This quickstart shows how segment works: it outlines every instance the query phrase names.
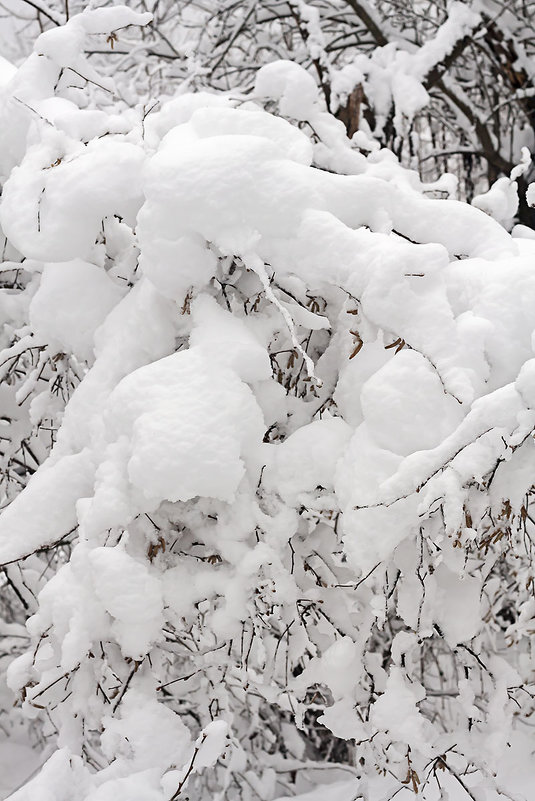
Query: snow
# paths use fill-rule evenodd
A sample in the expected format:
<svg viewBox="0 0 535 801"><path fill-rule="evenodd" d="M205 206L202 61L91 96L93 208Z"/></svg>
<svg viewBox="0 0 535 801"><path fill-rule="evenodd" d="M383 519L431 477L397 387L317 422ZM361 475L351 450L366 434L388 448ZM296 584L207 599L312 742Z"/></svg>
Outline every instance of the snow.
<svg viewBox="0 0 535 801"><path fill-rule="evenodd" d="M65 748L55 752L45 764L42 769L40 786L38 790L39 796L43 801L70 801L74 798L80 798L83 790L87 788L87 781L83 767L79 758L73 758ZM15 801L30 801L36 789L34 783L30 782L9 797Z"/></svg>
<svg viewBox="0 0 535 801"><path fill-rule="evenodd" d="M301 427L284 442L276 447L276 452L266 474L266 481L273 484L284 498L299 497L299 493L312 491L317 487L332 488L337 463L342 456L352 434L352 429L341 418L325 418Z"/></svg>
<svg viewBox="0 0 535 801"><path fill-rule="evenodd" d="M103 749L112 756L118 750L123 752L122 760L126 760L130 752L134 752L141 770L150 770L161 764L165 766L175 761L180 762L185 761L190 750L191 740L188 729L176 715L154 699L147 703L141 688L131 687L124 696L120 718L108 717L104 722Z"/></svg>
<svg viewBox="0 0 535 801"><path fill-rule="evenodd" d="M309 166L312 160L313 149L310 140L296 128L288 123L285 119L271 115L262 110L208 107L195 110L190 119L187 133L200 139L230 135L237 136L241 135L258 136L273 142L287 159ZM178 129L162 141L162 147L172 147L184 136L183 129ZM278 66L279 62L272 66Z"/></svg>
<svg viewBox="0 0 535 801"><path fill-rule="evenodd" d="M424 688L415 683L409 685L401 668L393 666L390 670L385 691L374 704L371 715L373 725L380 731L388 732L394 741L407 742L412 749L417 749L431 756L433 752L432 744L429 740L429 728L428 723L419 712L417 705L425 696Z"/></svg>
<svg viewBox="0 0 535 801"><path fill-rule="evenodd" d="M331 688L334 700L337 701L351 695L354 687L355 675L359 675L363 671L362 658L362 653L357 644L349 637L342 637L325 650L322 655L311 660L303 674L293 683L298 687L305 688L315 683L327 685Z"/></svg>
<svg viewBox="0 0 535 801"><path fill-rule="evenodd" d="M0 532L0 559L2 563L14 561L34 551L35 548L53 544L61 539L76 527L75 502L90 490L94 471L89 455L85 450L78 454L70 455L55 465L51 465L35 474L29 483L27 491L16 498L2 514Z"/></svg>
<svg viewBox="0 0 535 801"><path fill-rule="evenodd" d="M95 363L75 391L65 411L54 454L54 459L65 453L77 452L89 444L93 426L101 426L102 405L120 380L136 369L171 353L175 342L175 327L172 316L174 310L172 304L160 295L149 282L140 281L114 308L95 333Z"/></svg>
<svg viewBox="0 0 535 801"><path fill-rule="evenodd" d="M146 26L152 19L152 13L138 13L125 6L118 5L111 8L88 8L80 14L73 16L65 25L46 31L37 38L33 50L38 54L49 58L60 67L68 67L79 64L81 52L86 34L107 34L130 25Z"/></svg>
<svg viewBox="0 0 535 801"><path fill-rule="evenodd" d="M487 193L476 195L472 201L472 205L480 209L492 217L505 226L510 225L518 209L518 200L517 183L509 178L505 176L496 180Z"/></svg>
<svg viewBox="0 0 535 801"><path fill-rule="evenodd" d="M436 620L444 634L446 642L453 648L460 643L471 641L481 630L481 611L480 607L481 583L476 577L460 576L441 563L436 570L437 592L435 603L437 609Z"/></svg>
<svg viewBox="0 0 535 801"><path fill-rule="evenodd" d="M448 7L447 19L436 30L434 35L415 49L402 40L398 42L395 37L385 45L375 48L370 55L358 53L351 63L334 72L333 86L337 103L347 96L356 85L362 85L366 94L373 99L373 106L376 118L376 132L380 131L385 124L392 103L394 107L394 124L398 133L407 133L415 115L429 105L430 98L425 86L425 80L434 67L442 63L464 37L473 35L482 22L481 13L464 2L451 2ZM367 13L373 13L370 8Z"/></svg>
<svg viewBox="0 0 535 801"><path fill-rule="evenodd" d="M533 461L533 450L535 444L530 437L512 454L509 460L501 462L497 467L492 488L493 507L498 513L506 499L510 502L512 509L518 513L521 509L532 482L531 477L531 472Z"/></svg>
<svg viewBox="0 0 535 801"><path fill-rule="evenodd" d="M473 33L481 23L482 18L480 13L463 2L451 2L449 5L447 19L438 29L434 38L426 42L412 57L412 69L422 80L435 65L443 61L444 57L451 53L456 44L465 36Z"/></svg>
<svg viewBox="0 0 535 801"><path fill-rule="evenodd" d="M134 427L133 451L128 467L130 479L135 486L151 499L187 500L198 495L203 495L229 501L233 499L243 472L239 448L235 445L233 436L237 431L236 424L230 426L216 415L218 405L212 401L193 411L187 398L181 401L177 410L182 413L182 424L186 421L190 424L190 433L168 439L167 426L173 424L176 419L173 411L166 412L163 406L157 406L158 420L151 418L140 419ZM218 383L216 377L215 389L218 397L228 401L237 397L231 388L224 388L224 379ZM162 461L158 457L167 453L169 445L176 447L181 457ZM202 423L207 415L210 419L209 427ZM199 362L192 364L196 368L204 366ZM221 421L225 425L222 432L219 426ZM195 452L195 462L190 462ZM151 456L150 461L146 457L148 452Z"/></svg>
<svg viewBox="0 0 535 801"><path fill-rule="evenodd" d="M94 140L85 146L75 146L64 137L52 132L30 150L21 165L13 170L4 186L0 211L0 223L5 233L24 256L47 262L70 261L76 258L87 259L104 218L115 213L128 220L134 220L142 201L140 172L144 161L143 151L136 145L108 137Z"/></svg>
<svg viewBox="0 0 535 801"><path fill-rule="evenodd" d="M15 75L17 71L16 67L12 64L5 58L2 56L0 56L0 86L5 86Z"/></svg>
<svg viewBox="0 0 535 801"><path fill-rule="evenodd" d="M96 594L106 610L114 619L112 630L123 653L133 659L140 659L148 651L151 644L160 639L163 622L162 608L163 604L160 583L156 577L151 575L146 566L119 549L103 548L96 548L88 555Z"/></svg>
<svg viewBox="0 0 535 801"><path fill-rule="evenodd" d="M61 352L72 353L80 360L90 361L93 357L94 337L96 331L125 293L120 287L113 283L103 270L93 264L77 259L71 262L45 265L38 289L31 301L29 311L30 324L36 338L45 342L52 352ZM50 309L55 310L52 316Z"/></svg>
<svg viewBox="0 0 535 801"><path fill-rule="evenodd" d="M528 187L526 194L526 198L528 203L532 208L535 204L535 184L531 183Z"/></svg>
<svg viewBox="0 0 535 801"><path fill-rule="evenodd" d="M417 352L407 350L400 353L372 375L363 385L360 396L364 419L372 436L379 446L388 449L405 456L416 451L432 449L456 429L463 419L463 413L459 403L445 392L439 377L430 362Z"/></svg>
<svg viewBox="0 0 535 801"><path fill-rule="evenodd" d="M248 383L269 379L271 375L271 367L267 350L242 321L221 308L211 296L199 295L192 304L191 311L193 326L189 341L191 347L199 348L206 356L220 366L230 368L244 381Z"/></svg>
<svg viewBox="0 0 535 801"><path fill-rule="evenodd" d="M231 797L233 780L269 801L291 786L296 798L347 797L340 771L376 764L378 777L352 778L351 793L383 798L446 763L448 793L458 771L478 800L495 771L516 787L505 752L532 710L517 688L530 683L533 610L527 499L531 491L535 416L535 287L532 240L505 230L516 210L516 181L528 158L472 204L429 198L425 185L364 133L348 143L340 123L323 110L315 79L297 64L278 60L258 71L252 96L182 91L142 120L137 108L126 112L113 96L96 104L103 83L81 102L82 90L61 84L60 67L93 80L97 72L84 58L86 38L149 22L150 15L120 7L91 9L39 37L33 54L12 80L0 104L6 119L19 81L24 106L15 126L24 146L6 133L0 218L8 250L1 274L18 276L2 293L2 468L7 476L0 519L0 563L9 566L2 588L23 601L27 643L9 646L7 684L20 697L13 720L26 718L58 747L36 777L12 801L169 801L183 788L196 797ZM465 3L452 3L449 18L427 45L411 53L394 41L332 76L340 100L358 80L374 95L379 128L393 101L400 130L429 102L423 83L430 69L481 21ZM318 10L296 1L312 58L324 57ZM343 765L319 760L329 733L350 742ZM330 770L331 784L301 776ZM421 796L433 801L438 791L430 781Z"/></svg>
<svg viewBox="0 0 535 801"><path fill-rule="evenodd" d="M11 795L13 791L24 784L40 768L42 763L41 756L37 749L33 749L25 743L18 743L14 737L7 741L0 741L1 756L0 761L0 797L4 799Z"/></svg>
<svg viewBox="0 0 535 801"><path fill-rule="evenodd" d="M255 83L255 95L260 98L265 98L278 101L281 115L299 120L308 120L313 113L314 107L318 100L318 90L314 79L298 65L289 61L279 60L270 64L264 65L257 73Z"/></svg>
<svg viewBox="0 0 535 801"><path fill-rule="evenodd" d="M104 419L108 442L127 436L131 449L127 465L128 477L142 498L147 499L152 507L163 500L184 501L199 495L232 501L244 471L243 457L255 463L254 445L261 440L264 428L261 414L252 394L231 370L226 369L194 348L175 354L136 371L122 381L111 395Z"/></svg>
<svg viewBox="0 0 535 801"><path fill-rule="evenodd" d="M224 720L214 721L207 725L198 739L196 744L199 749L195 759L195 765L197 769L212 766L220 757L226 744L228 735L228 726Z"/></svg>

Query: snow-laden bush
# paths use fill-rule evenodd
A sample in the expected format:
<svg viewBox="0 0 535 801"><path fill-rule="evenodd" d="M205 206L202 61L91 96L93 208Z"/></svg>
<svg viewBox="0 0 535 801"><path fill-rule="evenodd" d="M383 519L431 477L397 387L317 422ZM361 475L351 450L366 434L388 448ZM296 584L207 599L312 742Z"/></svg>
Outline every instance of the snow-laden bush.
<svg viewBox="0 0 535 801"><path fill-rule="evenodd" d="M3 511L0 518L4 668L21 707L14 708L4 687L2 725L15 736L25 726L50 759L13 801L174 801L178 799L272 799L345 778L347 798L376 800L380 794L452 785L478 801L509 745L522 739L532 702L535 587L531 564L535 405L535 279L532 240L512 237L482 211L454 200L434 200L435 189L453 191L451 179L427 186L369 138L346 139L344 126L323 110L312 78L294 63L281 61L261 68L249 100L225 94L180 94L160 105L127 108L82 55L87 37L112 43L123 26L149 24L149 17L121 7L88 11L38 38L34 52L2 91L0 167L4 180L0 217L4 237L0 313L3 322L0 389Z"/></svg>
<svg viewBox="0 0 535 801"><path fill-rule="evenodd" d="M180 82L192 89L251 91L259 67L276 59L287 59L309 69L319 85L322 103L344 123L349 136L363 130L394 151L404 165L417 168L423 180L433 181L445 170L457 175L462 199L480 198L501 177L507 177L521 158L522 147L535 148L535 3L522 0L305 0L127 0L130 9L153 13L152 23L134 31L121 31L107 42L92 39L88 49L93 65L109 76L113 71L118 92L132 103L137 96L171 94ZM0 53L17 61L30 50L34 37L47 28L58 26L88 6L87 0L3 0L0 24ZM517 198L506 181L479 206L503 223L509 218L509 201ZM535 213L525 199L527 184L534 178L535 166L528 160L525 173L518 176L519 221L535 229ZM99 6L112 6L115 0L92 0ZM295 93L308 92L298 80Z"/></svg>

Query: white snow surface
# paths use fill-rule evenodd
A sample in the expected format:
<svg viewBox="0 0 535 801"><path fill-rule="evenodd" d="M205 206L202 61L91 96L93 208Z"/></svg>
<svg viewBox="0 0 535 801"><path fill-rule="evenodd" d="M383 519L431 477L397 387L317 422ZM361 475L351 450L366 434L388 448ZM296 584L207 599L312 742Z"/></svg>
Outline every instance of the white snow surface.
<svg viewBox="0 0 535 801"><path fill-rule="evenodd" d="M92 361L94 354L94 337L97 330L123 295L122 289L110 280L105 271L93 264L77 259L71 262L50 264L45 266L37 291L31 301L29 311L30 324L35 337L61 352L72 353L81 361ZM54 316L50 314L50 308L54 309Z"/></svg>
<svg viewBox="0 0 535 801"><path fill-rule="evenodd" d="M0 204L1 226L28 279L19 302L2 289L0 311L8 341L0 359L4 377L17 362L35 358L25 382L5 395L23 407L45 372L67 388L64 407L54 418L58 434L32 478L0 514L0 564L28 558L39 599L26 625L32 646L8 668L9 687L25 693L24 708L30 716L57 709L58 747L36 778L12 796L13 801L167 801L200 772L230 764L276 796L275 767L257 777L236 734L240 725L220 675L228 669L238 696L250 688L261 729L258 699L279 706L297 743L307 708L321 709L323 723L337 737L371 744L404 781L408 752L421 769L457 744L489 775L514 730L508 692L520 684L526 660L515 666L496 655L484 681L493 682L486 721L481 722L466 667L467 684L428 692L417 676L418 648L439 630L447 657L481 647L485 596L480 575L472 575L463 550L486 524L483 493L497 519L519 519L531 484L535 419L535 244L512 238L498 221L512 216L511 183L496 186L473 206L425 197L420 181L385 154L357 155L320 112L313 79L296 65L280 61L259 71L254 97L275 100L290 122L250 104L201 94L170 100L142 127L112 119L112 130L102 135L102 118L51 101L59 67L79 65L84 37L150 21L150 16L121 8L92 9L38 38L34 54L13 80L28 84L38 58L46 64L36 92L44 118L19 124L29 146L20 158L8 132L2 166L7 176ZM422 81L433 63L480 20L454 2L451 17L419 60L389 45L361 70L368 82L389 76L385 89L409 120L425 101ZM177 707L160 702L166 669L181 660L194 670L172 678L194 694L199 674L215 701L186 727ZM385 623L388 582L400 582L394 601L399 629L386 662L368 644ZM67 537L70 543L44 587L32 556ZM454 697L451 736L426 714L435 692ZM29 431L53 413L52 390L29 401ZM103 755L91 770L82 759L86 723ZM313 119L325 134L323 152L293 122ZM335 801L356 797L338 780L319 792ZM358 712L362 681L374 685L370 716ZM522 619L505 636L529 630L532 608L524 605ZM469 780L477 801L484 796L482 773ZM265 630L246 627L260 607ZM347 175L317 168L344 162ZM12 102L8 86L1 102L3 116ZM510 762L497 767L512 785ZM319 45L310 13L311 47ZM304 622L315 614L313 634Z"/></svg>

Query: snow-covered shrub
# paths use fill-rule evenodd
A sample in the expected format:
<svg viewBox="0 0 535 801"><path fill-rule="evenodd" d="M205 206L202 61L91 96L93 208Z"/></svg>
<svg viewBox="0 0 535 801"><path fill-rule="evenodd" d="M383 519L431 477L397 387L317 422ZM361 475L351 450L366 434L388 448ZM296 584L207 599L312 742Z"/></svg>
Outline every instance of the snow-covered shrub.
<svg viewBox="0 0 535 801"><path fill-rule="evenodd" d="M499 178L508 176L521 158L522 146L533 150L535 142L535 89L533 63L535 56L535 4L521 0L348 0L127 0L130 9L153 13L153 23L135 32L122 30L107 41L92 41L89 50L92 64L107 75L114 74L120 95L134 104L139 96L172 94L179 83L195 90L250 92L259 67L280 58L305 66L319 83L320 93L329 110L343 121L349 136L370 133L384 146L393 149L404 165L416 168L425 181L433 181L444 171L455 173L463 200L484 194ZM37 33L61 24L89 5L85 0L2 0L3 13L0 22L0 53L19 62L21 55L29 52ZM480 207L507 221L514 193L503 180ZM518 217L522 224L535 228L535 213L525 199L526 186L535 174L531 162L525 175L519 175ZM112 6L115 0L93 0L98 6ZM307 92L302 83L296 82L297 92Z"/></svg>
<svg viewBox="0 0 535 801"><path fill-rule="evenodd" d="M124 26L149 24L150 17L121 7L89 10L37 39L34 52L3 90L1 143L3 259L1 267L3 512L0 517L0 557L4 579L3 634L14 656L25 616L28 641L7 671L7 683L20 702L12 712L4 689L6 727L19 730L26 716L49 761L13 801L174 801L179 798L272 799L350 777L349 799L452 782L475 800L532 711L534 582L531 565L535 403L535 282L532 241L513 237L481 210L456 201L431 199L432 189L451 189L449 179L427 186L370 138L348 141L342 123L325 111L308 73L284 60L260 69L253 94L245 101L224 93L182 93L160 105L128 108L82 56L86 39L112 41Z"/></svg>

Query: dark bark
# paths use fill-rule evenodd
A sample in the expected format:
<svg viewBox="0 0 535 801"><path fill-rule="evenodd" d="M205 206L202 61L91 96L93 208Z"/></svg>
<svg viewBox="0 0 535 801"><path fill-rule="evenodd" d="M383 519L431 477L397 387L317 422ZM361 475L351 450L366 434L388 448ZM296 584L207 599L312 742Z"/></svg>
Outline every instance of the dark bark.
<svg viewBox="0 0 535 801"><path fill-rule="evenodd" d="M351 138L355 132L359 129L360 120L362 111L362 105L365 100L365 96L362 85L358 84L353 90L349 96L345 105L339 107L336 113L336 117L344 123L348 138Z"/></svg>

